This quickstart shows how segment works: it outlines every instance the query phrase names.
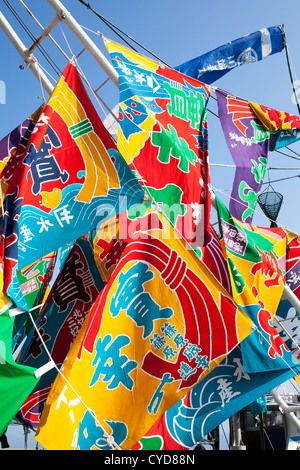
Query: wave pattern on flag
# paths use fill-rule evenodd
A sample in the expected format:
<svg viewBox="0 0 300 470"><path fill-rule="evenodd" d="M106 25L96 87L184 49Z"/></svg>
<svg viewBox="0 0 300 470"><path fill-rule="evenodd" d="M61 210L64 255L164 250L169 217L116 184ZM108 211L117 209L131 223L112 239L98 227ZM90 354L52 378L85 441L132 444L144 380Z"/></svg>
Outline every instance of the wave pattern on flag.
<svg viewBox="0 0 300 470"><path fill-rule="evenodd" d="M147 193L160 207L170 222L189 243L200 246L204 245L210 216L210 181L208 165L208 138L206 112L206 106L210 93L209 87L204 84L170 69L163 67L158 63L104 38L105 44L111 56L113 64L119 74L120 103L119 108L118 149L140 181L147 189Z"/></svg>
<svg viewBox="0 0 300 470"><path fill-rule="evenodd" d="M11 173L10 159L5 167L10 178L5 199L5 214L2 235L5 241L5 255L15 266L17 262L19 270L66 243L85 234L99 223L131 205L142 203L144 192L123 158L117 150L114 142L104 127L87 94L75 66L69 63L61 76L29 139L26 150L19 163L15 172Z"/></svg>
<svg viewBox="0 0 300 470"><path fill-rule="evenodd" d="M256 373L246 373L243 367L243 360L239 345L213 370L213 371L193 388L185 397L164 413L134 448L136 450L148 449L155 450L189 450L198 442L210 433L218 426L243 408L249 405L263 395L296 375L300 371L297 363L287 365L284 370Z"/></svg>
<svg viewBox="0 0 300 470"><path fill-rule="evenodd" d="M69 353L74 361L66 361L63 367L69 371L68 380L89 409L77 400L73 391L58 377L51 391L42 416L36 438L45 448L78 449L109 449L109 442L129 450L145 433L159 416L180 399L203 378L239 343L252 331L252 322L237 306L229 295L194 253L185 249L185 245L163 216L153 209L145 215L151 218L151 224L147 230L136 232L133 240L127 239L127 245L108 283L102 291L90 313L85 335L79 351ZM74 403L72 409L73 423L70 419L68 403Z"/></svg>

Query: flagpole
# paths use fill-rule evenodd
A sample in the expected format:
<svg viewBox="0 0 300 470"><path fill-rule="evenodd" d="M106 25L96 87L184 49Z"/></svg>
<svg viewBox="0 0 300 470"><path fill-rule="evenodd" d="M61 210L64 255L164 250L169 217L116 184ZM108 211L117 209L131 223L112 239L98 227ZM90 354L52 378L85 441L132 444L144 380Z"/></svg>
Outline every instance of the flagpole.
<svg viewBox="0 0 300 470"><path fill-rule="evenodd" d="M298 432L300 433L300 422L295 413L291 409L289 406L282 398L277 392L276 390L271 390L270 393L279 406L281 411L282 411L287 418L288 419L294 424ZM295 411L295 407L291 408ZM299 408L297 409L300 409L300 405Z"/></svg>
<svg viewBox="0 0 300 470"><path fill-rule="evenodd" d="M300 106L294 83L290 62L290 58L287 43L285 30L284 25L283 23L282 27L284 38L284 44L286 55L287 63L290 77L294 94L298 110L298 111L300 115Z"/></svg>
<svg viewBox="0 0 300 470"><path fill-rule="evenodd" d="M47 0L48 4L49 3L59 16L61 20L65 22L65 23L77 38L83 45L110 78L117 87L119 86L119 76L116 70L106 57L102 53L73 17L70 13L59 0Z"/></svg>
<svg viewBox="0 0 300 470"><path fill-rule="evenodd" d="M39 81L40 81L43 87L50 96L54 88L53 86L39 66L36 59L33 55L28 52L28 50L13 29L4 16L0 10L0 26L8 38L12 43L23 59Z"/></svg>

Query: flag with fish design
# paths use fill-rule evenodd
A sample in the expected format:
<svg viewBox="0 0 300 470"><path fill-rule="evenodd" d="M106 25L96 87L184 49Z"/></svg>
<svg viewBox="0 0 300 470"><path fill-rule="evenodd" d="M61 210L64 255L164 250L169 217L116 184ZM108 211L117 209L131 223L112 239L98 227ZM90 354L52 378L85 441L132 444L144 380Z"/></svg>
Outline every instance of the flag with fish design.
<svg viewBox="0 0 300 470"><path fill-rule="evenodd" d="M269 148L270 130L265 128L251 108L247 100L236 97L217 89L216 93L218 104L218 110L223 133L232 157L236 165L236 169L233 183L229 208L232 215L243 222L251 223L257 200L267 169L268 153Z"/></svg>
<svg viewBox="0 0 300 470"><path fill-rule="evenodd" d="M280 228L267 228L246 224L233 217L222 202L216 198L222 246L226 257L231 278L233 297L236 302L249 316L257 328L242 345L243 361L244 367L247 372L260 372L265 370L285 368L284 362L285 358L289 362L291 353L273 325L274 316L278 307L285 285L286 263L286 247L287 239L285 231ZM267 346L267 355L263 355L262 338Z"/></svg>
<svg viewBox="0 0 300 470"><path fill-rule="evenodd" d="M138 450L189 450L198 442L210 433L218 426L243 408L249 405L263 395L296 375L299 371L299 364L295 361L291 363L281 370L257 373L246 373L243 367L243 360L239 345L211 372L211 373L195 386L191 392L165 412L133 449Z"/></svg>
<svg viewBox="0 0 300 470"><path fill-rule="evenodd" d="M239 343L252 332L252 322L236 304L207 268L191 250L187 251L184 243L164 217L155 210L149 210L145 217L151 216L151 223L146 230L143 224L141 233L135 232L134 240L126 239L127 244L116 267L90 312L85 336L79 350L70 352L71 361L67 360L63 367L68 371L67 379L73 390L66 386L66 382L57 377L45 406L36 438L46 449L106 449L115 448L130 449L145 433L160 415L179 400L220 362ZM69 415L72 406L72 421ZM76 395L80 396L82 401L77 400Z"/></svg>
<svg viewBox="0 0 300 470"><path fill-rule="evenodd" d="M176 70L209 84L213 83L235 68L239 66L259 61L264 59L269 56L282 51L283 50L285 41L283 28L279 25L259 30L230 42L204 54L175 67Z"/></svg>
<svg viewBox="0 0 300 470"><path fill-rule="evenodd" d="M146 189L148 194L160 207L170 222L187 242L199 246L204 245L210 217L210 181L208 163L208 138L206 112L206 107L210 92L209 86L161 65L110 40L104 38L105 44L111 56L113 64L119 74L119 108L118 149Z"/></svg>
<svg viewBox="0 0 300 470"><path fill-rule="evenodd" d="M93 228L99 223L131 205L143 202L144 191L125 161L117 150L114 142L103 125L91 102L74 65L69 63L62 74L29 139L26 150L19 162L16 170L11 174L10 159L5 167L10 174L10 178L4 203L5 213L2 235L5 242L5 264L8 257L13 265L18 264L19 270L70 241L78 238Z"/></svg>
<svg viewBox="0 0 300 470"><path fill-rule="evenodd" d="M99 293L104 285L94 259L92 242L88 235L77 240L72 249L60 272L36 321L36 325L43 340L53 360L59 369L62 365L68 353L70 346L74 341ZM45 392L54 380L57 374L57 370L53 369L42 376L36 388L23 405L20 411L23 420L32 427L37 428L37 412L41 413L46 398ZM38 368L48 362L48 356L40 340L35 328L32 328L21 350L18 363L24 365ZM34 403L33 411L29 404Z"/></svg>

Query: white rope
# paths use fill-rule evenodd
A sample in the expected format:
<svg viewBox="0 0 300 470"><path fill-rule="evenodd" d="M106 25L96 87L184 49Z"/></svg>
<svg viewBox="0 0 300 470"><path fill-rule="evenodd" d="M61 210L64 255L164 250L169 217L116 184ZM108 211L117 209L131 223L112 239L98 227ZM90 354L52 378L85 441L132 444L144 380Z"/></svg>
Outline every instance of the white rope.
<svg viewBox="0 0 300 470"><path fill-rule="evenodd" d="M111 116L113 118L115 122L118 122L118 118L114 115L113 111L109 108L101 97L100 98L91 85L89 81L85 75L79 64L76 56L73 52L69 43L64 33L61 25L59 24L62 34L65 40L70 52L72 56L72 60L81 76L84 80L91 91L99 106L105 117L109 123L112 128L114 124L110 120ZM104 108L104 107L108 110L110 114L107 114ZM105 82L105 83L110 80L109 76L108 78ZM101 88L102 84L98 89Z"/></svg>
<svg viewBox="0 0 300 470"><path fill-rule="evenodd" d="M34 321L30 312L28 312L29 315L34 327L45 350L49 358L51 363L53 363L54 367L82 404L91 415L100 428L102 429L106 437L106 441L110 447L115 448L122 449L114 442L113 436L109 435L86 404L79 395L67 379L63 374L54 361ZM172 223L170 219L163 212L159 206L157 206L159 213L160 211L174 229L187 244L192 249L189 243L184 237ZM101 104L98 99L98 97L89 83L85 78L87 82L89 87L93 93L99 104L104 114L109 119L104 110ZM65 35L61 27L62 33L70 50L72 57L76 62L76 64L79 68L81 70L72 51ZM290 370L296 375L297 375L289 364L282 358L283 361ZM42 85L40 74L39 73L39 78L41 86L43 98L45 103L44 91ZM156 203L154 199L149 193L149 197L155 205ZM271 346L273 345L269 342L266 338L262 336L263 339ZM146 185L142 182L144 186L146 192L148 193L148 189ZM263 214L257 212L266 218L266 219L271 220ZM2 211L3 207L2 195L1 194ZM124 151L127 153L126 149L123 147ZM84 76L83 72L80 73ZM246 206L247 207L244 203L240 203ZM136 168L134 164L132 165Z"/></svg>
<svg viewBox="0 0 300 470"><path fill-rule="evenodd" d="M56 364L51 355L44 341L34 320L32 316L30 311L27 311L28 314L34 327L45 350L45 351L49 358L50 362L70 388L93 418L97 424L103 430L105 437L106 435L108 445L113 449L117 449L121 450L114 440L113 436L109 435L103 427L96 417L91 411L90 409L75 390L67 379L63 374ZM39 74L39 79L41 87L44 104L46 101L44 94L44 90L42 84L40 73ZM3 214L4 214L3 204L2 197L2 191L1 194L1 199ZM45 364L45 373L48 369L48 364ZM38 68L39 72L40 72L39 66ZM37 306L36 309L41 306Z"/></svg>
<svg viewBox="0 0 300 470"><path fill-rule="evenodd" d="M28 311L28 314L34 327L41 342L45 350L45 351L54 367L73 392L82 404L91 415L94 419L98 426L103 430L104 434L107 438L107 442L112 448L112 443L116 444L115 445L114 449L116 448L120 450L120 448L115 442L113 438L113 436L109 435L97 419L95 415L91 412L91 410L85 403L79 395L75 390L68 380L63 374L53 359L42 337L38 328L35 323L30 311Z"/></svg>
<svg viewBox="0 0 300 470"><path fill-rule="evenodd" d="M37 68L38 72L38 76L40 84L42 95L42 97L44 104L45 105L47 101L46 101L44 93L44 88L43 88L40 70L39 63Z"/></svg>
<svg viewBox="0 0 300 470"><path fill-rule="evenodd" d="M47 71L45 67L43 67L39 62L39 67L52 79L54 83L57 83L57 80Z"/></svg>

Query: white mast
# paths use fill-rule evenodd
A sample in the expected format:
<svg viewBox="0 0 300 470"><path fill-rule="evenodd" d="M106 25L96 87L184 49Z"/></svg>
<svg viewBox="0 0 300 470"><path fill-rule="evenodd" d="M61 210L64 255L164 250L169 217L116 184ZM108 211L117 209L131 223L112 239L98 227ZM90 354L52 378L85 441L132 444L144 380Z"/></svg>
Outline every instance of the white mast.
<svg viewBox="0 0 300 470"><path fill-rule="evenodd" d="M86 49L106 73L117 87L119 86L119 77L117 72L111 63L106 58L99 49L73 17L70 13L59 0L47 0L48 2L60 17L61 21L64 21L65 23Z"/></svg>
<svg viewBox="0 0 300 470"><path fill-rule="evenodd" d="M13 29L4 16L0 10L0 26L14 46L36 77L41 83L44 88L50 96L54 88L53 86L39 66L37 62L35 57L30 53Z"/></svg>

